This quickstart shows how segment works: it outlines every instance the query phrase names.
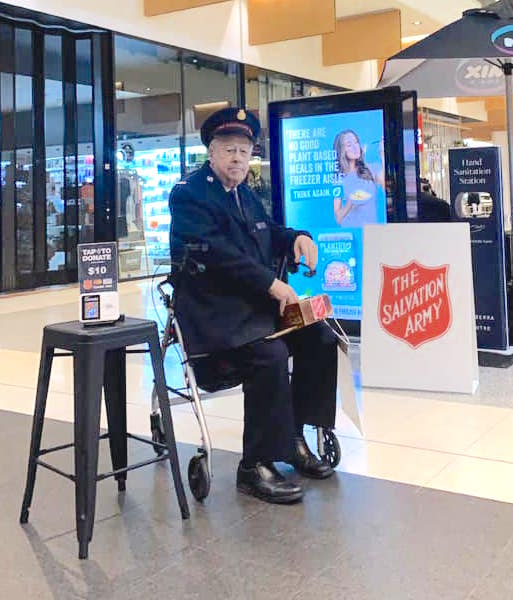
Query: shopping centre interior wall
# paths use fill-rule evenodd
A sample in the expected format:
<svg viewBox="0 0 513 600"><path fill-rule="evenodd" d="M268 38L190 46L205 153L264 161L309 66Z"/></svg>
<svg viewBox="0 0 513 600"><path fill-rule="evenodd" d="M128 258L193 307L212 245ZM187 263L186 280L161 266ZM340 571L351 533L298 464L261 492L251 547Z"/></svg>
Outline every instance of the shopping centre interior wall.
<svg viewBox="0 0 513 600"><path fill-rule="evenodd" d="M358 89L373 88L377 81L377 70L376 61L326 67L322 67L322 38L318 36L258 46L249 46L248 41L246 0L234 0L200 8L192 9L155 17L143 17L143 0L108 1L102 0L13 0L6 3L87 23L119 32L213 55L316 81L327 83L337 86Z"/></svg>
<svg viewBox="0 0 513 600"><path fill-rule="evenodd" d="M502 175L503 189L503 198L505 221L505 227L507 230L511 230L511 198L510 187L507 182L509 182L509 166L507 149L508 147L506 131L496 131L492 133L492 143L501 148Z"/></svg>

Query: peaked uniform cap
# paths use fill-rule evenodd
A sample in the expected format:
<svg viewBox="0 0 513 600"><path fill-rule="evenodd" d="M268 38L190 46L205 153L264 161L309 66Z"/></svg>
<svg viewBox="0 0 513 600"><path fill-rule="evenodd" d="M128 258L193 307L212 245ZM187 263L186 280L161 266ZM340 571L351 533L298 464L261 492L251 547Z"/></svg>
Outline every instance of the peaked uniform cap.
<svg viewBox="0 0 513 600"><path fill-rule="evenodd" d="M260 124L258 119L251 113L239 107L223 108L209 116L203 124L201 128L201 141L208 147L213 138L218 136L234 134L246 136L253 144L260 133Z"/></svg>

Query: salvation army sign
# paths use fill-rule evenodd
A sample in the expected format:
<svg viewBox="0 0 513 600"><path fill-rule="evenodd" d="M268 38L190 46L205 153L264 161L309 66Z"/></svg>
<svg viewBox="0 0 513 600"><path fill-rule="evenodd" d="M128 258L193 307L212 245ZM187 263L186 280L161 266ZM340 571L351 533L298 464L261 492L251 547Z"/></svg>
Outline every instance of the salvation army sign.
<svg viewBox="0 0 513 600"><path fill-rule="evenodd" d="M478 372L470 235L469 223L403 223L405 224L367 225L364 231L364 271L363 275L361 337L361 378L363 386L471 393L477 388Z"/></svg>
<svg viewBox="0 0 513 600"><path fill-rule="evenodd" d="M384 331L396 338L403 341L414 349L426 343L439 338L446 334L451 324L451 305L447 279L448 265L442 265L438 267L427 267L414 260L403 266L381 265L381 288L379 304L379 322Z"/></svg>

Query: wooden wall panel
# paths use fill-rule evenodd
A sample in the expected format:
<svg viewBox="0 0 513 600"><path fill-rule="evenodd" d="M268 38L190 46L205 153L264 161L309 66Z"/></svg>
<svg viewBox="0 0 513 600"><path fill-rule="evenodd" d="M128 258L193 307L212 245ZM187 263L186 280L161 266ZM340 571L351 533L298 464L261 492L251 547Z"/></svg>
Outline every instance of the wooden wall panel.
<svg viewBox="0 0 513 600"><path fill-rule="evenodd" d="M335 32L323 34L323 64L326 66L356 62L373 59L387 59L401 50L401 16L399 10L393 9L386 11L357 15L337 20Z"/></svg>
<svg viewBox="0 0 513 600"><path fill-rule="evenodd" d="M478 102L482 101L484 102L487 98L488 97L470 96L465 96L463 97L457 97L457 102L459 103L472 102Z"/></svg>
<svg viewBox="0 0 513 600"><path fill-rule="evenodd" d="M467 125L467 130L464 135L464 137L470 137L486 141L492 141L492 130L488 124L476 124L472 123Z"/></svg>
<svg viewBox="0 0 513 600"><path fill-rule="evenodd" d="M256 45L312 36L335 31L336 16L335 11L335 0L248 0L248 13L249 45Z"/></svg>
<svg viewBox="0 0 513 600"><path fill-rule="evenodd" d="M506 111L503 107L498 109L490 109L486 112L488 117L487 121L491 128L500 129L505 129L506 123Z"/></svg>
<svg viewBox="0 0 513 600"><path fill-rule="evenodd" d="M145 16L154 16L187 9L205 6L227 1L229 0L144 0L144 12Z"/></svg>

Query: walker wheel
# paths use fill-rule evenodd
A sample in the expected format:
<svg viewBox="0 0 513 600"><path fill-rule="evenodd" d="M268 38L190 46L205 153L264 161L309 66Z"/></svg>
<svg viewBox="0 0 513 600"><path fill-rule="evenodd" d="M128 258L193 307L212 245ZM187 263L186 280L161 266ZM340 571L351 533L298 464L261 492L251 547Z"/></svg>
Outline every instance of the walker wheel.
<svg viewBox="0 0 513 600"><path fill-rule="evenodd" d="M159 414L150 415L150 424L152 437L152 441L161 444L165 444L166 442L162 424L161 419ZM153 449L158 456L162 456L165 450L161 447L153 444Z"/></svg>
<svg viewBox="0 0 513 600"><path fill-rule="evenodd" d="M337 437L333 431L328 429L323 430L324 453L321 457L322 460L327 463L334 469L340 462L341 458L341 449L339 441Z"/></svg>
<svg viewBox="0 0 513 600"><path fill-rule="evenodd" d="M188 474L188 479L190 488L193 495L196 500L201 501L208 496L210 489L210 476L208 470L206 454L197 454L189 461Z"/></svg>

